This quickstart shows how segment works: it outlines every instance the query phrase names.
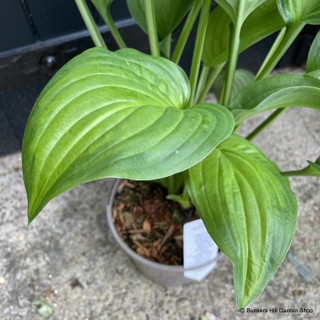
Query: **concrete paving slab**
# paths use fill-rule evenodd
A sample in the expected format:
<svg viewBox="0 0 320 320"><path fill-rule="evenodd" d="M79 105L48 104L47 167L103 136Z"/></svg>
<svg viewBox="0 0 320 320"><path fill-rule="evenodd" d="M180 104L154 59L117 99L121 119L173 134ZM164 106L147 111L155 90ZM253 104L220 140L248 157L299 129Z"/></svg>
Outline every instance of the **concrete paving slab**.
<svg viewBox="0 0 320 320"><path fill-rule="evenodd" d="M27 203L22 177L20 152L0 158L0 320L43 320L30 306L34 298L41 298L51 305L54 312L50 319L55 320L148 320L162 320L197 319L206 314L207 319L320 319L320 273L319 233L320 223L320 178L290 178L291 183L299 201L299 214L295 236L290 251L312 276L312 281L308 282L298 272L295 266L286 258L261 296L250 306L251 310L267 308L268 312L238 312L233 288L232 265L225 257L218 261L217 266L201 283L166 289L144 278L129 259L118 247L111 236L106 224L105 207L111 180L107 179L84 184L54 199L31 225L27 226ZM318 111L302 108L292 108L281 116L257 138L253 141L284 170L299 168L305 165L307 160L315 160L320 153L320 115ZM280 308L297 309L298 312L280 312ZM264 114L249 122L262 120ZM313 313L305 313L304 309L313 310ZM247 130L241 132L244 136Z"/></svg>

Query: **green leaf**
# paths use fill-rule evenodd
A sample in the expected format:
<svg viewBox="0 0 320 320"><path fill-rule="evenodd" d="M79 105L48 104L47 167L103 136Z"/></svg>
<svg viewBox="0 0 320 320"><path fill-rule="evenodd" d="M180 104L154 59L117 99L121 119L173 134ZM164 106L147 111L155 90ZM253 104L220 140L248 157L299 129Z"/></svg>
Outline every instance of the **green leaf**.
<svg viewBox="0 0 320 320"><path fill-rule="evenodd" d="M147 31L147 25L145 13L144 4L144 0L127 0L127 6L131 15L138 24L142 30L143 29L146 33Z"/></svg>
<svg viewBox="0 0 320 320"><path fill-rule="evenodd" d="M106 8L110 6L113 1L114 0L90 0L94 5L102 16L102 13L106 11Z"/></svg>
<svg viewBox="0 0 320 320"><path fill-rule="evenodd" d="M111 34L119 47L120 48L126 48L126 45L121 35L116 27L112 18L110 7L110 6L113 1L114 0L91 0L91 1L108 27Z"/></svg>
<svg viewBox="0 0 320 320"><path fill-rule="evenodd" d="M320 157L318 157L315 162L307 161L309 164L308 166L300 170L288 171L283 172L281 173L285 176L311 176L320 177Z"/></svg>
<svg viewBox="0 0 320 320"><path fill-rule="evenodd" d="M279 11L287 25L289 26L298 24L302 22L306 23L315 24L320 24L320 5L319 0L276 0L278 5Z"/></svg>
<svg viewBox="0 0 320 320"><path fill-rule="evenodd" d="M219 105L209 104L199 104L187 110L183 110L189 98L189 84L185 74L177 65L163 58L149 56L131 49L123 49L114 53L98 47L86 51L69 62L54 76L38 98L27 123L22 149L24 179L29 203L29 221L34 218L50 199L84 182L106 177L119 177L140 180L162 178L185 170L203 159L214 147L231 134L234 126L233 116L227 109Z"/></svg>
<svg viewBox="0 0 320 320"><path fill-rule="evenodd" d="M222 143L207 157L201 162L187 171L186 182L190 196L198 211L210 235L215 242L231 261L234 267L234 284L239 308L243 308L259 296L283 260L291 243L295 228L297 212L297 202L286 177L282 177L277 166L247 140L236 135L232 135Z"/></svg>
<svg viewBox="0 0 320 320"><path fill-rule="evenodd" d="M285 24L279 13L277 6L274 0L266 0L248 16L241 28L240 41L240 52L271 34L281 29ZM231 19L221 7L216 7L211 13L209 19L204 49L202 59L205 65L212 66L225 62L228 58Z"/></svg>
<svg viewBox="0 0 320 320"><path fill-rule="evenodd" d="M316 160L315 162L307 161L309 164L309 166L299 171L297 171L297 174L305 176L315 176L320 177L320 155Z"/></svg>
<svg viewBox="0 0 320 320"><path fill-rule="evenodd" d="M182 196L175 194L168 194L166 197L166 199L174 201L178 203L183 207L181 208L190 208L190 199L188 194Z"/></svg>
<svg viewBox="0 0 320 320"><path fill-rule="evenodd" d="M232 90L231 97L232 98L240 91L249 84L253 82L254 80L254 74L251 72L247 70L243 69L237 69L235 73ZM218 100L220 100L221 92L222 94L223 85L225 81L226 77L226 70L223 70L218 76L213 86L213 90Z"/></svg>
<svg viewBox="0 0 320 320"><path fill-rule="evenodd" d="M194 0L154 0L155 11L159 41L163 40L176 28L183 18L188 11L191 5ZM147 27L144 7L143 0L127 0L127 5L131 15L143 30L147 33Z"/></svg>
<svg viewBox="0 0 320 320"><path fill-rule="evenodd" d="M316 160L315 162L308 161L309 165L306 170L308 170L308 172L307 173L312 176L316 176L320 177L320 155Z"/></svg>
<svg viewBox="0 0 320 320"><path fill-rule="evenodd" d="M281 74L257 81L251 84L250 84L239 92L230 103L229 108L233 113L237 123L240 123L247 118L264 111L276 108L297 107L301 106L308 107L320 110L320 80L309 75L295 74Z"/></svg>
<svg viewBox="0 0 320 320"><path fill-rule="evenodd" d="M320 11L318 8L317 11L313 13L310 14L305 21L307 24L314 25L319 25L320 23Z"/></svg>
<svg viewBox="0 0 320 320"><path fill-rule="evenodd" d="M255 10L258 6L262 4L265 0L216 0L216 1L224 10L228 15L234 24L235 24L237 20L241 21L241 25L242 24L251 12Z"/></svg>
<svg viewBox="0 0 320 320"><path fill-rule="evenodd" d="M306 68L306 72L312 72L320 70L320 33L319 31L314 39L308 54L308 56Z"/></svg>

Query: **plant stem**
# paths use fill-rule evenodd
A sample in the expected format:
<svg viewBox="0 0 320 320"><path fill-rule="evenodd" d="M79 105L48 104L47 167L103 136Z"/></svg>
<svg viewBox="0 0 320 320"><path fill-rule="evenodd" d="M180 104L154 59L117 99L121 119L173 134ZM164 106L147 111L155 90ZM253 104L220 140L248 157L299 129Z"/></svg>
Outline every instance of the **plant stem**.
<svg viewBox="0 0 320 320"><path fill-rule="evenodd" d="M75 0L76 4L85 24L87 28L96 47L102 47L107 48L107 47L96 24L85 1L86 0Z"/></svg>
<svg viewBox="0 0 320 320"><path fill-rule="evenodd" d="M201 92L197 92L196 103L200 103L205 98L213 84L219 74L223 68L225 64L226 63L222 63L213 67L206 82L204 87Z"/></svg>
<svg viewBox="0 0 320 320"><path fill-rule="evenodd" d="M183 187L183 191L182 196L186 203L188 203L188 207L190 207L190 198L186 184L184 184Z"/></svg>
<svg viewBox="0 0 320 320"><path fill-rule="evenodd" d="M112 18L110 8L110 4L106 7L106 12L105 10L104 14L100 13L105 22L109 28L110 31L113 37L120 49L122 48L126 48L126 45L121 35L115 25Z"/></svg>
<svg viewBox="0 0 320 320"><path fill-rule="evenodd" d="M306 169L308 168L305 168L300 170L294 171L285 171L280 173L284 176L315 176L317 175L309 174L305 171L307 171Z"/></svg>
<svg viewBox="0 0 320 320"><path fill-rule="evenodd" d="M144 0L144 2L146 17L147 26L149 39L151 54L154 56L160 56L160 52L159 45L157 30L155 15L154 2L154 0Z"/></svg>
<svg viewBox="0 0 320 320"><path fill-rule="evenodd" d="M184 173L178 173L171 176L166 177L161 179L155 180L155 182L160 183L163 187L167 189L168 193L169 194L178 195L182 186L184 181L183 174Z"/></svg>
<svg viewBox="0 0 320 320"><path fill-rule="evenodd" d="M264 60L259 69L255 77L255 81L261 79L260 74L269 62L272 57L275 53L279 46L280 46L284 36L286 32L286 27L284 27L279 33L277 36L277 37Z"/></svg>
<svg viewBox="0 0 320 320"><path fill-rule="evenodd" d="M200 92L202 92L205 85L207 81L207 80L210 70L211 67L205 66L202 67L202 68L198 82L195 98L195 101L198 101L199 99Z"/></svg>
<svg viewBox="0 0 320 320"><path fill-rule="evenodd" d="M190 208L191 206L190 198L188 192L188 191L185 184L183 186L183 190L182 195L169 193L166 197L166 199L167 199L177 202L184 208Z"/></svg>
<svg viewBox="0 0 320 320"><path fill-rule="evenodd" d="M203 49L206 31L211 7L211 0L203 0L203 6L201 12L197 33L195 45L194 50L192 63L190 75L190 79L191 91L189 100L187 108L193 106L195 93L197 83L201 60Z"/></svg>
<svg viewBox="0 0 320 320"><path fill-rule="evenodd" d="M305 23L299 23L298 25L294 25L288 28L283 29L286 31L281 31L272 48L271 49L272 54L268 54L260 69L255 77L255 81L263 78L269 75L274 68L281 59L290 46L296 38L305 25Z"/></svg>
<svg viewBox="0 0 320 320"><path fill-rule="evenodd" d="M202 4L202 0L195 0L188 15L181 32L177 42L171 59L174 63L178 64L187 41L191 31L199 12Z"/></svg>
<svg viewBox="0 0 320 320"><path fill-rule="evenodd" d="M282 29L269 52L259 70L255 78L255 82L256 81L265 77L268 76L283 56L289 47L303 28L305 24L301 23L299 25L293 26L288 29L286 28ZM273 113L255 129L245 138L251 140L259 134L268 126L279 116L289 108L284 108L282 109L278 109Z"/></svg>
<svg viewBox="0 0 320 320"><path fill-rule="evenodd" d="M224 106L228 106L231 97L232 89L237 62L239 53L240 41L240 35L242 23L242 20L239 18L242 17L243 6L243 2L240 2L239 7L239 11L237 15L237 19L234 26L233 30L231 30L229 59L228 64L225 86L222 93L222 97L221 101Z"/></svg>
<svg viewBox="0 0 320 320"><path fill-rule="evenodd" d="M283 109L278 109L274 112L265 120L256 128L246 137L247 140L251 140L259 134L268 126L279 116L287 110L289 108L281 108Z"/></svg>
<svg viewBox="0 0 320 320"><path fill-rule="evenodd" d="M173 194L177 194L179 191L180 187L176 181L176 179L175 175L173 175L166 178L167 179L168 193Z"/></svg>

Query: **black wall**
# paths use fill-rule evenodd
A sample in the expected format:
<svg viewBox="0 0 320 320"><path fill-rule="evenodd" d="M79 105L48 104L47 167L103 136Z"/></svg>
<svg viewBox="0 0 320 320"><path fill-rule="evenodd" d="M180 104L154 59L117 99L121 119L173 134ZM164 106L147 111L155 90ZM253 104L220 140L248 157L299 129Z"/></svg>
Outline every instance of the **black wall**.
<svg viewBox="0 0 320 320"><path fill-rule="evenodd" d="M85 26L79 14L74 0L2 0L0 14L0 57L8 56L12 54L12 50L20 48L21 51L26 49L20 47L28 46L27 51L37 47L38 46L31 47L38 42L58 37L79 31L84 30ZM127 9L125 0L117 0L112 3L112 9L114 20L118 21L131 18ZM88 5L98 24L102 24L102 21L90 1Z"/></svg>

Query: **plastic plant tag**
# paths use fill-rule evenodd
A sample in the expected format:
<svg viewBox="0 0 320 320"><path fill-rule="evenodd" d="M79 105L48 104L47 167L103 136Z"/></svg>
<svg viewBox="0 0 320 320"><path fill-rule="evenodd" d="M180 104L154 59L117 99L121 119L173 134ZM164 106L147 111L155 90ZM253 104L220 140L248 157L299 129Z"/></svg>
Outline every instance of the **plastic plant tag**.
<svg viewBox="0 0 320 320"><path fill-rule="evenodd" d="M218 248L208 233L206 229L202 220L200 219L184 224L183 231L183 239L184 261L184 268L196 268L209 262L216 258L218 254ZM184 272L184 277L194 280L200 281L206 277L215 266L217 262L213 262L213 263L201 268L194 270Z"/></svg>

